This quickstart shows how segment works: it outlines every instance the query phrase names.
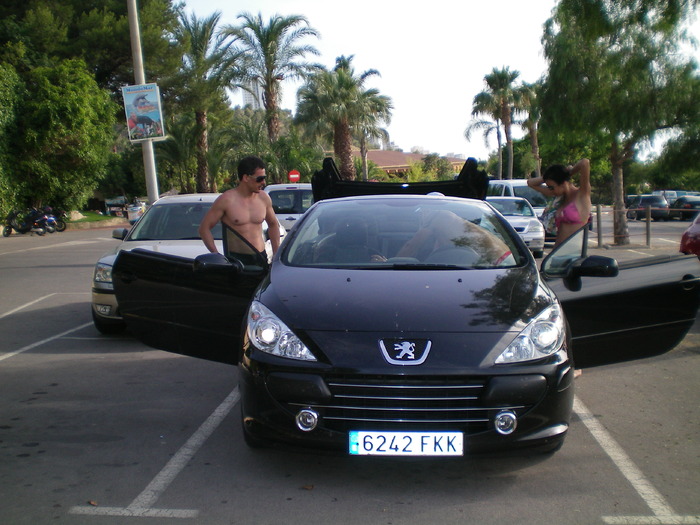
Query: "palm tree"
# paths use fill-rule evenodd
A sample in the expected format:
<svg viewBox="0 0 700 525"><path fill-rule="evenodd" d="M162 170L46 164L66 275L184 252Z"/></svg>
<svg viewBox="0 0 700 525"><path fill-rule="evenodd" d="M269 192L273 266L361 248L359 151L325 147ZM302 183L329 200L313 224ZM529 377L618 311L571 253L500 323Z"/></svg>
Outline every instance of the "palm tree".
<svg viewBox="0 0 700 525"><path fill-rule="evenodd" d="M357 76L351 63L353 57L340 56L336 60L336 65L332 71L324 70L310 77L306 84L298 90L297 122L305 124L308 132L315 136L332 140L334 152L339 161L341 177L346 180L355 180L355 170L352 153L352 143L353 131L359 131L372 118L367 116L374 114L377 122L390 115L391 103L389 98L380 96L376 90L364 90L364 84L367 78L380 74L375 70L368 70Z"/></svg>
<svg viewBox="0 0 700 525"><path fill-rule="evenodd" d="M519 105L519 91L512 85L519 76L519 71L511 71L507 66L499 70L495 68L484 77L487 89L476 95L474 99L474 109L478 106L488 109L490 116L497 117L503 125L508 153L508 165L507 178L512 180L513 172L513 149L512 132L513 114ZM496 110L495 114L489 112Z"/></svg>
<svg viewBox="0 0 700 525"><path fill-rule="evenodd" d="M378 139L388 142L389 138L389 134L387 130L381 127L381 123L389 124L391 119L391 112L393 105L390 98L386 96L380 95L377 89L369 89L361 92L359 101L360 107L358 114L358 120L354 127L354 135L359 140L362 169L362 180L368 181L368 162L367 158L369 141Z"/></svg>
<svg viewBox="0 0 700 525"><path fill-rule="evenodd" d="M470 140L473 132L478 131L483 131L485 145L489 148L489 137L492 133L496 133L497 145L497 160L498 158L497 178L502 180L502 141L500 119L492 114L493 120L481 119L483 120L472 120L466 129L464 135L467 140ZM471 115L487 114L487 110L478 109L480 106L475 99L475 104Z"/></svg>
<svg viewBox="0 0 700 525"><path fill-rule="evenodd" d="M308 20L303 16L298 15L282 16L277 14L271 17L266 24L263 20L261 14L254 16L249 13L242 13L238 18L243 20L241 27L225 26L223 33L238 40L245 55L246 62L245 79L248 86L259 86L262 90L267 124L268 138L272 144L278 139L280 131L279 106L281 101L281 84L282 80L303 78L310 72L318 69L322 66L301 61L307 54L318 55L319 51L309 44L300 44L301 39L311 36L316 37L319 33L308 25Z"/></svg>
<svg viewBox="0 0 700 525"><path fill-rule="evenodd" d="M193 14L189 18L183 13L181 17L181 25L176 34L177 41L184 49L181 69L176 78L181 96L179 101L182 105L193 109L195 114L197 141L197 165L196 192L210 192L207 160L208 142L208 113L210 109L226 100L225 89L239 87L237 81L242 78L242 54L232 47L233 41L217 31L220 15L219 11L207 18L199 19Z"/></svg>

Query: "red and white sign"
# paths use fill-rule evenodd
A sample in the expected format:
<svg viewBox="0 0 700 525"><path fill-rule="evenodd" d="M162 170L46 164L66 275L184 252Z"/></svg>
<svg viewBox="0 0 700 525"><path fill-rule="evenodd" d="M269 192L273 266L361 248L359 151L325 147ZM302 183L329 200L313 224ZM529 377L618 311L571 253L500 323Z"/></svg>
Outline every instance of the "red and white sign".
<svg viewBox="0 0 700 525"><path fill-rule="evenodd" d="M298 182L300 179L300 172L296 170L293 170L289 171L288 176L290 182Z"/></svg>

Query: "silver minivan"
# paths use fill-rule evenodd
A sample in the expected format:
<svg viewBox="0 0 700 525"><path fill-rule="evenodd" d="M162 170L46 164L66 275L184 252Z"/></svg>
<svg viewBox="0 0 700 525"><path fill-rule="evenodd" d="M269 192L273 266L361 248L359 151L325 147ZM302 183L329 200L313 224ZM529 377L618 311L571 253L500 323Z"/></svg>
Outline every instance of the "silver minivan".
<svg viewBox="0 0 700 525"><path fill-rule="evenodd" d="M288 232L294 226L295 222L313 203L313 198L312 185L309 183L290 183L288 184L274 184L266 186L265 190L271 197L273 208L280 222Z"/></svg>
<svg viewBox="0 0 700 525"><path fill-rule="evenodd" d="M522 197L528 200L536 213L537 217L541 217L544 210L547 205L547 200L545 196L531 188L527 184L527 180L523 179L490 179L487 194L489 196L507 196Z"/></svg>

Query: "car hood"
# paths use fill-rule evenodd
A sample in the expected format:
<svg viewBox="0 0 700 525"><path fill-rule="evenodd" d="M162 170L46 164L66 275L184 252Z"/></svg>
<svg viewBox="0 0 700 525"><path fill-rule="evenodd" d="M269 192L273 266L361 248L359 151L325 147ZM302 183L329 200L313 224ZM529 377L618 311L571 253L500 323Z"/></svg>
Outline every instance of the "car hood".
<svg viewBox="0 0 700 525"><path fill-rule="evenodd" d="M207 250L200 238L196 240L172 240L133 241L123 241L116 246L113 251L100 258L99 262L109 264L113 264L117 254L121 251L130 251L136 249L144 249L150 251L194 259L199 255L207 253ZM215 241L218 250L222 252L222 241Z"/></svg>
<svg viewBox="0 0 700 525"><path fill-rule="evenodd" d="M506 216L507 221L513 226L513 228L529 229L532 220L538 220L534 217L529 217L529 218L513 216Z"/></svg>
<svg viewBox="0 0 700 525"><path fill-rule="evenodd" d="M534 265L506 270L449 270L435 271L313 269L288 267L278 263L273 268L268 279L260 288L259 299L294 330L401 333L440 332L501 332L522 329L529 318L553 300L551 295L542 285Z"/></svg>

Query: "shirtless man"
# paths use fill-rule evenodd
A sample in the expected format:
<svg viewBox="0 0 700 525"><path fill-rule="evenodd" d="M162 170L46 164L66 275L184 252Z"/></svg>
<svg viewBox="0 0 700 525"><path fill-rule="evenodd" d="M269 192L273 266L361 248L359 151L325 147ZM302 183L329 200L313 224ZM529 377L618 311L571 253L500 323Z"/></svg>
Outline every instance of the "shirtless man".
<svg viewBox="0 0 700 525"><path fill-rule="evenodd" d="M249 156L242 159L238 165L239 184L233 189L228 190L219 196L202 220L198 231L207 249L214 254L217 250L211 230L221 221L245 239L249 245L234 235L228 235L228 248L231 253L240 254L248 256L253 255L251 245L267 261L261 223L266 220L273 254L277 251L280 243L280 234L279 223L274 212L269 195L264 191L266 174L264 162L259 157Z"/></svg>

